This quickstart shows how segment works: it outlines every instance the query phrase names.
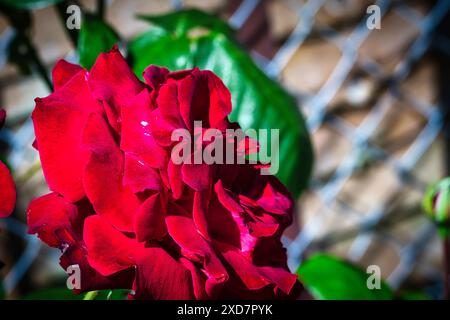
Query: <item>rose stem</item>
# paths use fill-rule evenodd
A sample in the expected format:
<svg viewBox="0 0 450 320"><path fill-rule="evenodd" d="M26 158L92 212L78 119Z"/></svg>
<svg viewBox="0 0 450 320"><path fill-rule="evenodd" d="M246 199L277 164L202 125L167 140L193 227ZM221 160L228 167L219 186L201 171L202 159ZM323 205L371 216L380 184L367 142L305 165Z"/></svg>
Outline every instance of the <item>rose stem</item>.
<svg viewBox="0 0 450 320"><path fill-rule="evenodd" d="M104 17L105 11L105 1L103 0L97 0L97 16L101 19L105 18Z"/></svg>
<svg viewBox="0 0 450 320"><path fill-rule="evenodd" d="M46 69L44 65L39 57L35 48L29 37L28 32L24 28L19 25L19 28L14 22L13 24L14 18L14 14L6 14L10 24L16 28L18 40L20 41L20 46L24 48L25 53L24 54L26 58L28 63L31 61L33 69L39 73L39 74L51 91L53 87ZM20 51L22 48L19 48Z"/></svg>
<svg viewBox="0 0 450 320"><path fill-rule="evenodd" d="M24 35L24 43L27 47L27 52L29 53L29 57L35 67L35 69L39 74L42 78L50 90L52 90L53 86L46 69L43 64L37 53L37 52L34 46L27 35Z"/></svg>

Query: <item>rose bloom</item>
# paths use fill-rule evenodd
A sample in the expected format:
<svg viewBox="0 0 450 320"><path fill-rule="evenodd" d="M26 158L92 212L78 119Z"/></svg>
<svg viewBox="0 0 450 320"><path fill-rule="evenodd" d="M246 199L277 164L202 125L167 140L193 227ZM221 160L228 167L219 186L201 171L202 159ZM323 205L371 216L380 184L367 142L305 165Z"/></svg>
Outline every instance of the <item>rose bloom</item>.
<svg viewBox="0 0 450 320"><path fill-rule="evenodd" d="M90 71L62 60L53 69L54 92L46 98L36 98L36 106L32 115L36 136L35 146L39 152L46 181L53 192L34 200L27 211L30 233L36 233L47 244L62 250L61 264L64 269L77 263L81 270L81 291L124 288L132 289L129 299L266 299L296 298L301 288L296 276L290 273L286 265L286 253L280 241L281 234L292 221L293 201L285 187L273 176L261 175L257 165L245 164L175 164L171 159L171 151L176 143L170 139L173 130L183 128L193 133L193 121L201 120L205 128L215 128L221 131L239 127L226 119L232 108L230 92L213 72L196 69L173 72L151 65L143 73L145 84L137 79L116 47L108 53L101 54Z"/></svg>
<svg viewBox="0 0 450 320"><path fill-rule="evenodd" d="M10 172L5 164L0 160L0 218L5 218L9 216L13 211L15 206L16 200L16 192L14 182ZM0 109L0 130L3 126L6 118L6 113L4 109Z"/></svg>

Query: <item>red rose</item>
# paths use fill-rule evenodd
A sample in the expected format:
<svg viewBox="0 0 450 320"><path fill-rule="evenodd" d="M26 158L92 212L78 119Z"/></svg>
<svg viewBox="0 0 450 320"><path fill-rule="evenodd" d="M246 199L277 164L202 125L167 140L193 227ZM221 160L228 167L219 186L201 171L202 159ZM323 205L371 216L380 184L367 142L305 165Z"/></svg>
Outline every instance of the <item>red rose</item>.
<svg viewBox="0 0 450 320"><path fill-rule="evenodd" d="M115 47L111 52L100 55L90 72L64 61L58 62L53 71L55 92L46 98L38 99L32 116L35 129L37 146L46 180L53 193L34 200L28 210L29 233L35 233L50 246L63 249L61 263L63 267L79 263L81 271L81 291L109 288L132 288L134 294L129 297L141 299L295 298L301 285L286 267L286 254L280 242L281 233L291 222L293 202L284 186L274 176L261 176L257 166L246 164L237 165L175 164L170 154L176 143L170 139L174 129L186 129L194 136L193 120L201 120L206 128L215 128L225 134L225 129L238 127L228 122L227 117L231 110L230 93L219 78L211 72L197 69L173 72L152 65L144 71L145 84L136 78L119 52Z"/></svg>
<svg viewBox="0 0 450 320"><path fill-rule="evenodd" d="M13 211L15 206L16 200L16 192L14 182L10 173L6 165L0 160L0 218L4 218L10 215ZM3 126L5 121L6 116L6 112L2 109L0 109L0 130Z"/></svg>

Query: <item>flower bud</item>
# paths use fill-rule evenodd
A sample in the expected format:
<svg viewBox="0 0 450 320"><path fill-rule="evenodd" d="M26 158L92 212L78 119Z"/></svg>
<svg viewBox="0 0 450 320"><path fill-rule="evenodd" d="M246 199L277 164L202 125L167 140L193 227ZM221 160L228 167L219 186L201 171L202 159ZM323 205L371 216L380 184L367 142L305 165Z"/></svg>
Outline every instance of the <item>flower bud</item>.
<svg viewBox="0 0 450 320"><path fill-rule="evenodd" d="M448 233L449 226L450 220L449 218L450 214L450 177L448 177L429 187L423 199L422 205L428 216L438 225L440 234L446 236Z"/></svg>

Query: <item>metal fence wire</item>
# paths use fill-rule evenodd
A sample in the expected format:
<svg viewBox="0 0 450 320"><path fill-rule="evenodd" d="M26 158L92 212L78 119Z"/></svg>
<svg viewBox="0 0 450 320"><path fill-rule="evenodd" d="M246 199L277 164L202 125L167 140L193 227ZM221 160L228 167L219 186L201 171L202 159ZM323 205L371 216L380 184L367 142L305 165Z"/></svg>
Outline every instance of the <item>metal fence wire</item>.
<svg viewBox="0 0 450 320"><path fill-rule="evenodd" d="M431 1L426 11L418 10L414 1L379 0L371 3L378 6L382 17L380 30L367 28L366 6L343 28L337 24L332 26L317 19L320 10L348 9L359 1L318 0L302 1L264 1L296 15L297 22L277 46L270 58L253 51L254 59L269 76L279 80L298 100L299 107L305 115L314 142L325 130L336 136L347 145L347 151L332 161L336 165L325 173L315 170L309 189L299 201L301 225L298 232L283 239L288 251L288 264L293 272L309 252L332 251L342 243L339 254L363 267L377 260L375 247L390 247L395 258L388 258L389 270L382 270L387 282L395 288L401 288L415 269L435 238L435 227L425 219L418 218L420 196L429 182L423 174L417 174L417 164L438 139L445 127L446 115L444 102L439 99L432 101L423 100L414 90L404 90L405 84L419 65L426 61L433 50L450 59L450 39L441 26L450 11L450 0ZM285 72L308 41L338 50L338 58L329 69L329 73L318 89L302 90L285 76ZM360 53L370 34L383 32L385 18L392 13L416 31L400 56L392 59L392 66L387 67L384 63ZM26 235L26 226L16 218L10 218L0 223L1 227L25 240L26 246L14 265L4 277L3 283L6 293L12 293L39 255L41 245L36 237ZM31 121L27 120L17 130L7 130L2 133L2 140L8 142L10 149L8 160L15 169L30 167L36 160L36 153L30 149L33 133ZM384 132L395 126L394 113L414 113L421 126L405 142L400 153L392 151L392 142L379 142L380 130ZM238 29L242 28L262 3L258 0L242 0L229 18L230 24ZM349 92L349 99L358 99L362 94L364 107L358 100L350 110L361 115L356 122L345 116L345 108L330 107L343 92ZM407 193L418 194L405 214L401 214L396 204ZM416 219L409 238L396 227L409 219ZM376 189L376 200L362 205L357 200L364 192ZM428 266L429 279L439 279L439 267ZM186 5L183 0L171 1L172 8L178 9ZM391 178L373 178L381 169L390 174ZM5 31L0 42L0 49L12 37ZM371 99L363 99L368 86L373 89ZM319 53L312 68L319 66L322 60ZM324 161L316 152L316 168ZM349 189L355 179L359 182Z"/></svg>

